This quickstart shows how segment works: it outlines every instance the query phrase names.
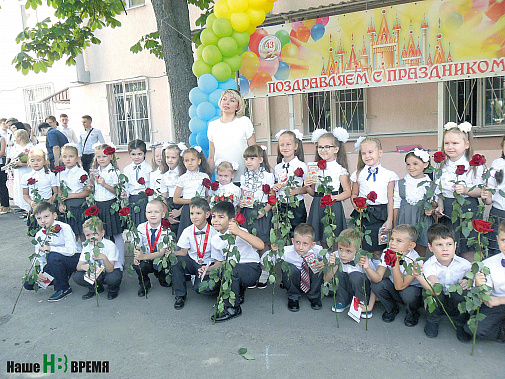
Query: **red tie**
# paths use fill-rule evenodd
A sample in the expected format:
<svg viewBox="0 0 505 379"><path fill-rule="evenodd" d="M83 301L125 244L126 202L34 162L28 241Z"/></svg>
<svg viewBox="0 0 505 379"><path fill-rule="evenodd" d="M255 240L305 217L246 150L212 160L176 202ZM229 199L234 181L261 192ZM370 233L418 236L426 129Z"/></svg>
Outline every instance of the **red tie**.
<svg viewBox="0 0 505 379"><path fill-rule="evenodd" d="M309 267L305 259L303 259L301 267L301 278L300 289L305 293L307 293L310 289L310 282Z"/></svg>

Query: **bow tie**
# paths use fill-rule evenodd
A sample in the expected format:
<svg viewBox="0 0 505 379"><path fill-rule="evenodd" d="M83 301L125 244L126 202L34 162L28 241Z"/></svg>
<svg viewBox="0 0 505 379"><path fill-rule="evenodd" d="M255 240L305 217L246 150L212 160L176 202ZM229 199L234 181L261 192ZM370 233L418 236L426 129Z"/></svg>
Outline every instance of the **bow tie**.
<svg viewBox="0 0 505 379"><path fill-rule="evenodd" d="M135 165L134 168L134 170L138 170L137 171L141 169L141 166L139 165Z"/></svg>
<svg viewBox="0 0 505 379"><path fill-rule="evenodd" d="M289 168L290 163L288 162L289 163L284 163L282 167L284 169L288 170Z"/></svg>
<svg viewBox="0 0 505 379"><path fill-rule="evenodd" d="M505 267L505 259L502 259L501 262L502 267Z"/></svg>
<svg viewBox="0 0 505 379"><path fill-rule="evenodd" d="M356 266L355 262L353 261L355 260L352 260L347 263L344 263L351 266Z"/></svg>
<svg viewBox="0 0 505 379"><path fill-rule="evenodd" d="M375 183L376 179L376 174L378 173L379 167L373 167L375 168L369 167L368 166L368 170L369 174L366 179L368 181L373 174L373 180Z"/></svg>
<svg viewBox="0 0 505 379"><path fill-rule="evenodd" d="M194 234L195 236L200 235L204 235L207 233L204 231L198 231L194 232Z"/></svg>

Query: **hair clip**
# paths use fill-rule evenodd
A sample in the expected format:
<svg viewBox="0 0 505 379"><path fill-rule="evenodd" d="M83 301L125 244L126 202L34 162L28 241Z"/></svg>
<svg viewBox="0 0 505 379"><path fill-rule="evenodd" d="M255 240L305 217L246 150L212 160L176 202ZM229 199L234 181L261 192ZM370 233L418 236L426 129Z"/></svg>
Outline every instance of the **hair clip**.
<svg viewBox="0 0 505 379"><path fill-rule="evenodd" d="M429 162L430 158L429 153L422 149L416 148L413 150L413 154L419 158L425 163Z"/></svg>
<svg viewBox="0 0 505 379"><path fill-rule="evenodd" d="M364 136L359 136L357 140L354 145L356 151L360 151L360 149L361 143L367 138Z"/></svg>
<svg viewBox="0 0 505 379"><path fill-rule="evenodd" d="M163 145L163 142L155 142L153 143L148 147L152 149Z"/></svg>
<svg viewBox="0 0 505 379"><path fill-rule="evenodd" d="M324 129L317 129L312 132L311 140L313 143L317 143L317 142L321 136L328 133L328 131Z"/></svg>
<svg viewBox="0 0 505 379"><path fill-rule="evenodd" d="M349 134L347 130L342 127L338 127L334 128L332 133L340 142L345 143L347 142L349 138Z"/></svg>

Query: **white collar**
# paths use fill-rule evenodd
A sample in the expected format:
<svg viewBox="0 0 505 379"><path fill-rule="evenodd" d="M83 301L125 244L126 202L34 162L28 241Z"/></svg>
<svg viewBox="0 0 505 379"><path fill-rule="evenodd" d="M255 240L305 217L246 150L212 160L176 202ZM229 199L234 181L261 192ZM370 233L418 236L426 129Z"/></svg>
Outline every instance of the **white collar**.
<svg viewBox="0 0 505 379"><path fill-rule="evenodd" d="M465 165L465 166L469 163L464 153L458 160L454 161L453 161L449 159L447 162L448 166L455 167L459 165Z"/></svg>
<svg viewBox="0 0 505 379"><path fill-rule="evenodd" d="M75 173L79 170L79 166L76 164L73 168L69 170L68 168L67 170L68 172Z"/></svg>

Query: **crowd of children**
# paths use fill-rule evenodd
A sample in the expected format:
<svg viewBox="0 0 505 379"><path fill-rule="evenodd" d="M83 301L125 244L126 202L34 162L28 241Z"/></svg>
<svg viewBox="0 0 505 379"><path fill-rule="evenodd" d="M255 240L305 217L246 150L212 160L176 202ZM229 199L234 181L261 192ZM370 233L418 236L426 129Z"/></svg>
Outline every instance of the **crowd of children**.
<svg viewBox="0 0 505 379"><path fill-rule="evenodd" d="M132 161L120 174L113 145L97 142L92 153L71 143L61 148L63 167L55 174L48 171L44 151L32 148L27 156L30 170L21 179L23 198L33 210L29 230L38 229L36 251L42 271L52 276L55 290L49 301L59 301L72 292L68 280L71 275L76 283L90 289L82 298L89 299L108 286L108 299L118 296L124 262L123 231L135 229L133 265L139 280L138 296L146 296L151 288L149 276L153 272L162 287L174 285L175 309L182 309L187 299L187 278L192 276L192 286L197 293L211 295L221 294L216 272L228 279L225 290L230 291L212 320L219 323L241 315L246 287L265 288L271 274L264 266L283 261L282 285L287 291L289 311L298 312L300 295L306 294L313 309L322 309L321 290L325 282L338 282L334 312L355 308L360 318L370 318L376 298L384 305L383 322L393 322L402 304L406 307L405 326L417 326L424 296L436 296L438 305L429 312L424 330L428 337L436 337L442 309L454 317L458 340L469 340L468 313L460 313L457 307L472 284L465 281L476 249L474 231L466 230L462 223L479 217L479 197L486 204L492 204L493 231L490 235L489 257L483 262L490 272L476 274L475 285L489 285L491 300L483 302L481 312L489 317L479 323L477 335L482 338L502 339L505 319L505 204L501 195L505 155L497 159L488 171L473 161L471 125L450 123L445 126L442 151L435 156L433 167L429 152L416 148L405 155L407 174L402 179L393 171L381 165L382 149L380 140L372 137L360 137L355 145L358 152L357 170L349 170L344 146L350 135L341 127L333 131L317 130L312 134L316 149L315 161L305 163L301 132L282 130L276 135L278 142L277 164L271 169L264 145L251 144L243 151L244 164L217 160L212 173L201 148L172 143L153 145L152 164L146 162L147 145L141 140L130 141L128 151ZM354 208L350 217L358 224L354 229L348 227L343 202L349 199ZM79 166L79 153L94 156L88 173ZM97 262L102 268L94 286L88 275ZM388 247L402 258L393 262L386 257ZM460 284L464 294L449 292L450 285ZM168 265L160 265L160 258L173 254ZM223 273L228 260L233 261L231 273ZM307 215L306 194L313 198ZM170 240L164 239L162 231L170 228ZM434 255L421 264L426 254L428 248ZM444 287L441 293L433 289L438 282ZM225 96L237 96L235 92L225 91ZM279 224L288 229L278 234ZM453 217L454 213L472 216ZM413 263L407 271L406 261Z"/></svg>

